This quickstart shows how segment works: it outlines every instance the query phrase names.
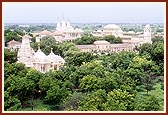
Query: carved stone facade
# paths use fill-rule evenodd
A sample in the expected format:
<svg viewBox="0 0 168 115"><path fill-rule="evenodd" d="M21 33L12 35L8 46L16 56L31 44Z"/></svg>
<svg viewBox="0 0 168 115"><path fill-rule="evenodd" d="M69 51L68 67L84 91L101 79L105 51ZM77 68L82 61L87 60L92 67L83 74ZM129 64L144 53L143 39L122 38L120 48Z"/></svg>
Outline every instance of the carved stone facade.
<svg viewBox="0 0 168 115"><path fill-rule="evenodd" d="M24 36L23 37L21 47L18 52L18 62L23 63L27 66L25 67L30 67L34 68L39 71L43 73L47 72L52 69L53 70L59 70L59 69L65 62L65 60L60 56L54 54L52 50L52 47L51 49L51 53L47 56L41 51L40 46L39 44L38 49L35 53L34 51L30 46L30 36L26 35Z"/></svg>

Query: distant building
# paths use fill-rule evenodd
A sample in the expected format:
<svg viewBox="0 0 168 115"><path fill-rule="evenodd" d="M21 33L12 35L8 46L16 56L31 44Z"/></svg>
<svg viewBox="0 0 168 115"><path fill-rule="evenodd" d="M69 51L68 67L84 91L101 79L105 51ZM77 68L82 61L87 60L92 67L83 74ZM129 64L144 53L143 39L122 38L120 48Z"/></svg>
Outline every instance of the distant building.
<svg viewBox="0 0 168 115"><path fill-rule="evenodd" d="M108 42L104 40L98 40L100 41L96 41L91 45L77 45L75 46L83 52L87 52L100 53L110 53L114 52L127 51L133 51L133 50L135 46L134 44L125 43L123 44L111 44Z"/></svg>
<svg viewBox="0 0 168 115"><path fill-rule="evenodd" d="M17 55L18 62L23 63L27 66L25 67L33 67L32 61L33 61L32 57L33 57L35 52L34 51L30 46L30 41L31 37L27 35L24 35L22 38L22 42L21 47L18 51L18 57Z"/></svg>
<svg viewBox="0 0 168 115"><path fill-rule="evenodd" d="M50 32L46 30L43 31L39 33L39 37L43 37L51 35L51 32Z"/></svg>
<svg viewBox="0 0 168 115"><path fill-rule="evenodd" d="M83 52L102 52L109 53L113 52L128 51L133 51L135 47L136 46L140 45L144 43L152 43L151 38L151 28L149 24L147 24L144 28L144 32L143 34L139 33L135 33L134 31L130 31L126 33L123 32L120 27L114 24L110 24L105 26L104 26L103 30L94 30L92 33L93 36L99 37L103 37L109 35L114 35L115 37L119 37L121 38L123 43L121 44L111 44L108 42L104 40L99 41L95 41L93 44L94 45L77 45L76 47L80 49Z"/></svg>
<svg viewBox="0 0 168 115"><path fill-rule="evenodd" d="M30 46L30 36L26 35L24 36L23 37L21 47L18 52L18 62L23 63L27 66L25 67L30 67L34 68L39 71L43 73L44 73L50 70L59 70L60 66L62 66L65 62L65 60L60 56L54 54L51 48L51 52L47 57L40 49L40 45L38 46L38 50L35 52Z"/></svg>
<svg viewBox="0 0 168 115"><path fill-rule="evenodd" d="M39 33L39 37L36 38L36 42L39 42L42 37L50 35L54 37L58 42L67 41L71 41L77 39L75 38L79 38L83 35L84 31L82 29L78 28L73 28L70 23L71 22L62 21L60 22L58 22L57 25L56 30L54 32L50 32L46 30L43 31Z"/></svg>
<svg viewBox="0 0 168 115"><path fill-rule="evenodd" d="M12 41L7 42L7 48L11 50L17 50L21 47L21 43L17 41L14 40L10 40Z"/></svg>
<svg viewBox="0 0 168 115"><path fill-rule="evenodd" d="M152 34L151 33L151 28L149 24L147 24L144 28L144 32L142 33L138 32L136 33L133 31L125 32L124 33L118 25L113 24L109 24L105 26L104 27L102 30L94 30L91 34L94 36L99 37L103 37L109 35L114 35L116 37L120 37L122 39L123 43L129 43L134 44L132 43L137 44L140 45L138 44L148 43L152 43L151 38Z"/></svg>
<svg viewBox="0 0 168 115"><path fill-rule="evenodd" d="M31 26L27 25L19 25L19 27L23 27L23 28L27 27L27 28Z"/></svg>

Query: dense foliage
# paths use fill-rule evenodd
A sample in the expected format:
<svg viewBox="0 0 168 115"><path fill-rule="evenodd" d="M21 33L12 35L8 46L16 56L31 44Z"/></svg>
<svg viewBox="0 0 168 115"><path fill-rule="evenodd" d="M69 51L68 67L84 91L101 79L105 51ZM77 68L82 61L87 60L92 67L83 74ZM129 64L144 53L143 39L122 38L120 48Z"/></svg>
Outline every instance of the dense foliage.
<svg viewBox="0 0 168 115"><path fill-rule="evenodd" d="M83 45L92 44L95 42L93 41L101 40L105 40L111 43L111 44L116 43L122 43L122 39L118 37L112 36L114 35L109 35L102 37L96 37L91 34L86 34L80 38L76 38L78 39L74 40L74 43L78 45Z"/></svg>
<svg viewBox="0 0 168 115"><path fill-rule="evenodd" d="M87 53L81 52L76 48L74 42L67 42L57 43L53 37L50 36L42 38L40 42L42 51L46 54L50 54L50 47L54 48L54 53L63 56L67 63L58 71L50 71L44 74L39 72L34 69L30 68L26 68L24 64L16 63L16 53L5 49L4 54L5 59L4 66L4 106L5 110L10 111L18 110L19 111L25 108L31 108L31 110L35 110L80 111L158 111L163 110L163 105L164 97L163 93L164 87L164 44L162 40L154 40L152 44L144 44L136 49L140 53L122 51L122 52L105 55L106 54L98 55L94 55L88 52ZM36 100L42 101L43 108L35 108ZM37 48L37 43L33 42L32 41L31 46L36 50ZM116 43L114 39L112 40L108 37L103 38L110 41L108 42L112 43ZM82 41L80 42L91 43L95 40L95 38L88 42ZM75 43L80 44L78 39ZM85 36L81 39L81 40L85 39Z"/></svg>

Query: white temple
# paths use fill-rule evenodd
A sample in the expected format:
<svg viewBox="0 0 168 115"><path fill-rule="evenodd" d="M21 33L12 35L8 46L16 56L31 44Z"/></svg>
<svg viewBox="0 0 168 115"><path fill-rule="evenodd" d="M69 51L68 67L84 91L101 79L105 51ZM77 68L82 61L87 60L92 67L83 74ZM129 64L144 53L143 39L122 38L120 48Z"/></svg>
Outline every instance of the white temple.
<svg viewBox="0 0 168 115"><path fill-rule="evenodd" d="M116 37L120 37L122 39L123 43L141 44L146 43L152 43L151 38L152 34L151 33L151 28L149 24L147 24L144 28L144 33L137 33L139 32L135 33L134 31L130 31L126 33L127 32L123 32L119 26L114 24L109 24L105 26L104 27L102 30L95 30L91 33L93 36L102 37L108 35L114 35Z"/></svg>
<svg viewBox="0 0 168 115"><path fill-rule="evenodd" d="M30 36L26 35L24 36L23 37L21 47L18 52L18 62L23 63L24 63L26 67L30 67L34 68L39 71L43 73L47 72L52 69L53 70L59 70L60 66L62 66L65 62L65 60L60 56L54 54L52 50L53 50L51 47L51 53L47 56L41 51L40 46L41 45L38 45L38 49L35 53L34 51L30 46Z"/></svg>
<svg viewBox="0 0 168 115"><path fill-rule="evenodd" d="M78 28L73 28L70 23L71 22L66 21L68 22L64 21L60 21L62 22L58 22L57 25L56 30L54 32L50 32L46 30L43 31L39 33L39 37L36 38L36 42L39 42L42 37L50 35L54 37L56 40L56 41L60 42L65 41L71 41L77 39L75 38L79 38L83 35L84 31L82 29Z"/></svg>
<svg viewBox="0 0 168 115"><path fill-rule="evenodd" d="M33 63L31 62L33 62L33 58L31 57L33 57L35 52L34 51L30 46L30 39L31 37L27 35L26 35L22 37L22 42L21 47L18 51L18 57L17 55L18 61L19 62L23 63L27 66L25 67L33 67Z"/></svg>

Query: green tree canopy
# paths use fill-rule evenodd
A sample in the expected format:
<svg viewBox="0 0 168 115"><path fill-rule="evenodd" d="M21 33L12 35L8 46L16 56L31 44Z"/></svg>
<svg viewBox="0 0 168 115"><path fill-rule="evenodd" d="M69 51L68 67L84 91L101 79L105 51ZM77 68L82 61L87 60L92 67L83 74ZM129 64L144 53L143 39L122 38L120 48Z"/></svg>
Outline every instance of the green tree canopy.
<svg viewBox="0 0 168 115"><path fill-rule="evenodd" d="M105 110L108 111L127 111L132 110L132 103L134 100L134 96L133 94L129 94L127 91L123 91L119 89L116 90L115 88L114 90L108 93L107 96L107 102L103 105Z"/></svg>
<svg viewBox="0 0 168 115"><path fill-rule="evenodd" d="M9 63L13 63L17 61L17 51L10 51L10 50L5 48L4 51L4 61L7 61Z"/></svg>

